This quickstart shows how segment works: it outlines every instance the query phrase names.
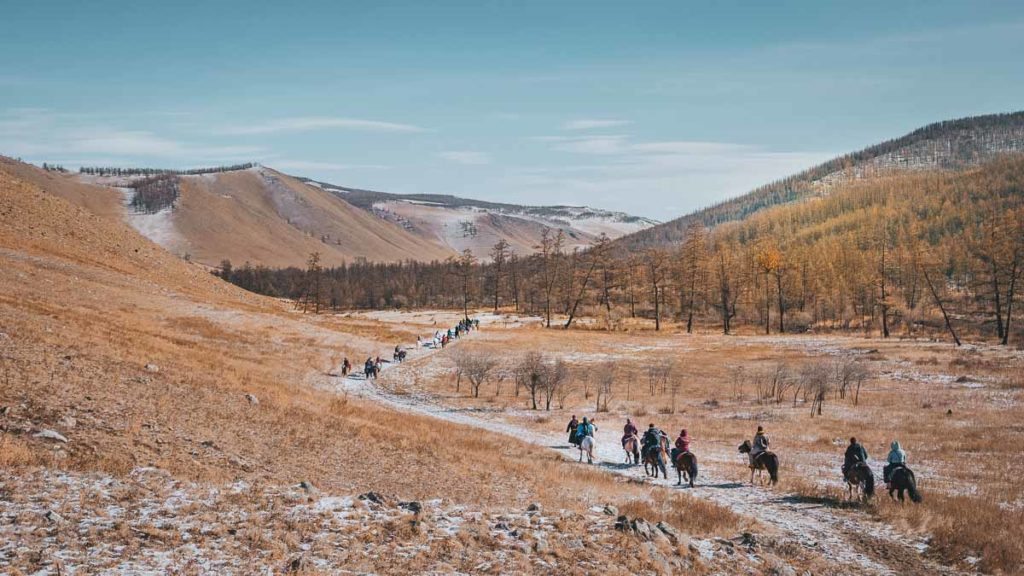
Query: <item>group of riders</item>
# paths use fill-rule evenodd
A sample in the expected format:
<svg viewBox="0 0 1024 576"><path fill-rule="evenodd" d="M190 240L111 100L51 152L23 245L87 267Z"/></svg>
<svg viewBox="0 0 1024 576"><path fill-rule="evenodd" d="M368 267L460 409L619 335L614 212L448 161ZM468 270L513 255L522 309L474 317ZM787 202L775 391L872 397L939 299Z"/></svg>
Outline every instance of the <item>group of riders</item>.
<svg viewBox="0 0 1024 576"><path fill-rule="evenodd" d="M417 347L427 346L435 348L439 347L443 348L452 341L459 338L470 331L479 329L479 319L464 318L455 326L445 331L437 330L432 339L424 339L417 336ZM376 378L387 361L380 356L366 358L364 365L363 374L368 379ZM408 352L400 345L396 345L393 352L391 362L398 363L404 362ZM341 370L342 376L347 376L353 372L353 367L348 358L344 357L341 364Z"/></svg>
<svg viewBox="0 0 1024 576"><path fill-rule="evenodd" d="M432 338L425 341L417 336L417 346L427 346L435 348L445 348L448 344L464 335L470 331L479 329L479 319L464 318L455 326L445 331L440 330L436 331Z"/></svg>
<svg viewBox="0 0 1024 576"><path fill-rule="evenodd" d="M664 471L664 464L660 453L667 452L670 445L671 463L682 470L680 463L685 462L691 478L696 475L696 460L691 451L692 438L686 428L681 429L674 442L670 441L668 434L651 422L641 436L632 419L627 418L621 439L621 444L627 455L627 461L635 465L651 463L656 468L653 475L657 476L657 465ZM774 482L777 478L777 458L769 451L770 440L763 427L758 426L753 439L742 444L739 451L747 453L751 470L767 470ZM910 477L911 497L917 502L916 488L912 487L914 483L913 474L907 466L907 455L898 440L893 440L883 471L883 480L890 491L894 489L893 478L898 474ZM854 437L845 451L842 469L843 479L852 485L858 482L856 471L866 469L870 475L867 450ZM597 430L594 420L584 417L580 422L574 414L566 428L570 444L579 447L587 436L592 437ZM899 496L902 501L902 489Z"/></svg>

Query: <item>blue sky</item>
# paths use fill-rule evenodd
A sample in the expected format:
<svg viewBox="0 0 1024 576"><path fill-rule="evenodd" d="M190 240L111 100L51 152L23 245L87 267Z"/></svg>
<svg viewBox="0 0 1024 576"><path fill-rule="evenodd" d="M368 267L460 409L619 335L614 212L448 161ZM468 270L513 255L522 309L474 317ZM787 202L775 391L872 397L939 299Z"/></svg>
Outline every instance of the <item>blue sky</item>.
<svg viewBox="0 0 1024 576"><path fill-rule="evenodd" d="M667 220L821 161L941 119L1024 108L1024 3L1005 1L855 2L575 2L384 2L4 2L0 15L0 153L37 162L187 167L254 160L287 172L351 186L406 193L449 193L488 200L535 204L588 204Z"/></svg>

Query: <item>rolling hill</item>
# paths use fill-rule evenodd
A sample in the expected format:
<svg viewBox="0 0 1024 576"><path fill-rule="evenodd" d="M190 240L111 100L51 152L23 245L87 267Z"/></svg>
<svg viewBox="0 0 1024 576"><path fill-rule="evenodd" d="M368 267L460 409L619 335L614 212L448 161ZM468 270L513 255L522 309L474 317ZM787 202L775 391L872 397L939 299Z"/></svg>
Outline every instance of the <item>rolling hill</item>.
<svg viewBox="0 0 1024 576"><path fill-rule="evenodd" d="M977 166L1004 154L1024 151L1024 111L970 117L934 123L897 138L831 160L784 179L764 185L744 195L725 201L676 219L620 238L616 244L621 248L634 249L678 243L684 238L687 228L695 222L710 227L726 222L741 220L763 209L827 194L838 185L854 181L909 172L933 170L957 170Z"/></svg>
<svg viewBox="0 0 1024 576"><path fill-rule="evenodd" d="M420 236L425 240L446 246L457 252L468 249L479 257L485 258L491 247L502 237L509 243L512 250L520 254L532 254L544 228L557 229L565 232L567 249L589 246L602 233L613 239L659 224L653 220L624 213L579 206L526 206L513 204L489 202L446 195L426 194L395 194L351 188L310 180L310 184L335 193L349 203Z"/></svg>
<svg viewBox="0 0 1024 576"><path fill-rule="evenodd" d="M652 220L592 208L563 206L535 207L485 202L441 195L398 195L346 188L288 175L265 166L249 165L182 172L122 169L91 169L77 174L55 171L0 157L0 169L100 216L126 220L140 233L177 255L208 266L218 266L223 260L275 267L302 266L312 252L319 252L326 266L362 259L381 262L443 260L467 249L485 261L492 246L502 238L519 254L532 253L546 227L565 231L567 249L588 246L603 232L613 239L655 224Z"/></svg>

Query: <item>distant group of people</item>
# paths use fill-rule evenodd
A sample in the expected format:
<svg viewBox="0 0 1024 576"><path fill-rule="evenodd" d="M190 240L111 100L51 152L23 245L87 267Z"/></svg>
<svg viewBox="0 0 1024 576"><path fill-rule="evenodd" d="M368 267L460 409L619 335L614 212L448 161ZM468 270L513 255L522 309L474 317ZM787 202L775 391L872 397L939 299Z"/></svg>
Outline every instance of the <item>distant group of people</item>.
<svg viewBox="0 0 1024 576"><path fill-rule="evenodd" d="M436 331L432 339L427 339L417 336L417 347L427 346L443 348L452 341L459 338L470 331L479 329L479 319L464 318L448 331ZM379 376L381 370L387 361L376 355L376 357L368 357L364 363L363 373L367 379L373 379ZM407 350L400 345L396 345L393 351L391 362L398 363L404 362L408 354ZM353 366L348 358L344 357L341 364L341 373L343 377L353 373Z"/></svg>
<svg viewBox="0 0 1024 576"><path fill-rule="evenodd" d="M883 468L883 480L889 489L893 474L898 469L907 467L907 455L898 440L893 440L890 445L890 450L886 458L886 463ZM844 462L842 468L843 478L847 478L851 470L860 465L867 465L869 456L865 448L855 437L852 436L844 454Z"/></svg>
<svg viewBox="0 0 1024 576"><path fill-rule="evenodd" d="M417 338L417 344L420 346L427 345L435 348L439 347L444 348L453 341L459 338L470 331L479 329L479 319L464 318L455 326L445 331L440 330L436 331L432 339L424 343L422 339Z"/></svg>
<svg viewBox="0 0 1024 576"><path fill-rule="evenodd" d="M375 357L368 357L364 363L364 375L367 379L376 378L386 361L379 356ZM341 364L341 373L343 377L347 376L353 372L353 366L348 358L344 357Z"/></svg>

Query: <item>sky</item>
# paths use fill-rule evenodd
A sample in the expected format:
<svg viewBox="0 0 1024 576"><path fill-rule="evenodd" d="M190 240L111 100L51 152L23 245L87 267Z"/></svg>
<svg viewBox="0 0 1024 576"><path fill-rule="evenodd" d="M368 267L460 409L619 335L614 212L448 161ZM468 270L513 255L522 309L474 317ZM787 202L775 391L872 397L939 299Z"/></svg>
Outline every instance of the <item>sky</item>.
<svg viewBox="0 0 1024 576"><path fill-rule="evenodd" d="M668 220L824 161L938 120L1024 109L1024 3L1007 1L715 1L448 1L134 2L4 2L0 10L0 154L68 166L111 165L184 168L253 161L290 173L348 186L400 193L443 193L510 203L586 205Z"/></svg>

